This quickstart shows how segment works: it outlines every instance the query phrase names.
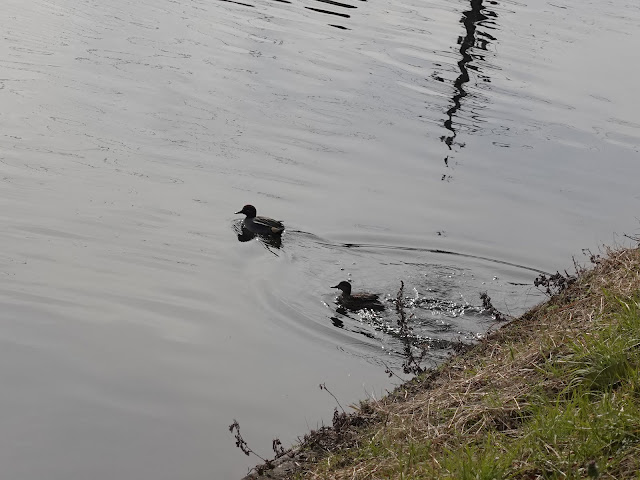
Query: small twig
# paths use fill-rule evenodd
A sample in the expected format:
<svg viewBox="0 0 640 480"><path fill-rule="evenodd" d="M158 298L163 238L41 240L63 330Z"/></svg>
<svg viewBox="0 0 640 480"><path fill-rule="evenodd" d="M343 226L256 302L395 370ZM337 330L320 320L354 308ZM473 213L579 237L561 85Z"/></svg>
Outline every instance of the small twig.
<svg viewBox="0 0 640 480"><path fill-rule="evenodd" d="M411 328L408 323L408 319L405 312L404 291L404 282L402 281L396 297L395 304L398 315L397 323L400 328L399 334L404 344L404 348L405 360L403 364L403 373L418 375L426 370L420 365L427 355L427 349L423 347L420 355L416 357L413 351L414 346L411 340ZM411 315L409 319L413 317Z"/></svg>
<svg viewBox="0 0 640 480"><path fill-rule="evenodd" d="M389 377L390 379L393 375L401 381L404 382L405 380L394 372L391 368L386 362L382 361L382 363L385 367L385 372Z"/></svg>
<svg viewBox="0 0 640 480"><path fill-rule="evenodd" d="M240 432L240 427L238 422L234 419L233 423L229 427L229 431L233 433L235 432L234 436L236 441L236 446L241 449L244 454L248 456L252 453L254 455L264 462L267 468L273 468L271 461L264 458L251 449L243 438Z"/></svg>
<svg viewBox="0 0 640 480"><path fill-rule="evenodd" d="M624 233L624 237L628 238L633 241L640 243L640 235L636 236L625 234Z"/></svg>
<svg viewBox="0 0 640 480"><path fill-rule="evenodd" d="M320 385L319 383L319 388L328 392L334 399L338 405L341 409L343 413L346 413L344 409L340 403L335 395L327 388L325 383L321 383Z"/></svg>
<svg viewBox="0 0 640 480"><path fill-rule="evenodd" d="M498 321L509 321L509 317L504 315L497 309L493 305L491 299L486 291L480 293L480 297L482 301L483 305L483 309L487 311L491 315Z"/></svg>
<svg viewBox="0 0 640 480"><path fill-rule="evenodd" d="M272 448L276 456L276 458L283 456L286 452L282 445L281 441L277 438L274 438L272 442Z"/></svg>
<svg viewBox="0 0 640 480"><path fill-rule="evenodd" d="M543 273L534 279L534 286L539 287L544 287L544 291L549 297L564 291L576 282L577 276L568 274L565 269L564 274L559 273L559 271L552 275L548 276ZM576 264L574 259L574 264Z"/></svg>

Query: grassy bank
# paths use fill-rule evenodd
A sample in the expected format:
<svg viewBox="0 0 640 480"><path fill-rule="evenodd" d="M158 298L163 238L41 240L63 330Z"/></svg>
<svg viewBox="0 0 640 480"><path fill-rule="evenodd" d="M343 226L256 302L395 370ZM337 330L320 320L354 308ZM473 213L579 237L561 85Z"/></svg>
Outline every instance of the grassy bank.
<svg viewBox="0 0 640 480"><path fill-rule="evenodd" d="M299 479L488 479L587 478L640 479L640 249L619 249L595 259L593 269L581 271L576 280L564 284L564 290L516 320L490 335L470 351L454 358L437 370L425 373L379 401L364 401L353 415L336 414L332 428L309 435L294 464L303 470L287 475Z"/></svg>

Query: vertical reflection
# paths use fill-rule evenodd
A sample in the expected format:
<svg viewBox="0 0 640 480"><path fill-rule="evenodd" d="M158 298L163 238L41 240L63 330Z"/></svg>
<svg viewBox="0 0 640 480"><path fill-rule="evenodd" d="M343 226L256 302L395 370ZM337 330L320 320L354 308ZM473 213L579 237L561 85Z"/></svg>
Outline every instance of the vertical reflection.
<svg viewBox="0 0 640 480"><path fill-rule="evenodd" d="M451 133L440 138L447 146L450 151L454 145L464 148L464 144L456 141L458 127L456 125L454 119L462 104L462 99L468 95L464 85L470 81L469 70L479 72L478 63L484 61L484 56L473 52L473 46L477 49L486 50L491 41L496 39L488 33L478 29L480 27L492 28L493 21L486 21L491 17L497 17L496 12L489 11L483 4L483 0L470 0L470 10L464 11L460 22L465 26L465 35L458 37L457 43L461 46L459 50L461 58L457 63L460 73L453 84L454 88L451 105L446 113L447 117L444 122L444 127ZM449 154L444 159L444 163L448 168L449 160ZM489 79L484 75L482 79L488 83ZM448 175L443 175L442 180L448 179ZM496 5L497 1L487 2Z"/></svg>

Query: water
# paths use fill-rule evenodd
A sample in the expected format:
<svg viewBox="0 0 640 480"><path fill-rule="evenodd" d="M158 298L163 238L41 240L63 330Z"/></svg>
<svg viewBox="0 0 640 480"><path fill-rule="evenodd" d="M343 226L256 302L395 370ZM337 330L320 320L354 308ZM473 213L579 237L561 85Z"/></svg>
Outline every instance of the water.
<svg viewBox="0 0 640 480"><path fill-rule="evenodd" d="M317 388L323 382L345 405L369 396L379 396L395 382L383 372L388 365L401 375L403 340L397 337L392 301L403 280L415 336L432 347L428 365L447 357L446 341L470 341L497 325L480 307L479 292L487 291L499 309L516 315L543 298L531 285L538 272L568 268L583 249L624 241L623 233L637 233L639 136L636 46L640 40L640 9L635 2L522 1L284 2L126 1L7 1L0 19L0 162L2 229L0 236L0 413L0 459L7 479L185 479L240 478L256 461L237 450L227 427L236 418L250 447L267 456L273 436L287 443L330 418L335 400ZM281 250L236 240L236 212L246 203L257 205L258 213L283 219L288 227ZM381 316L336 313L333 285L349 277L358 288L380 292L390 308Z"/></svg>

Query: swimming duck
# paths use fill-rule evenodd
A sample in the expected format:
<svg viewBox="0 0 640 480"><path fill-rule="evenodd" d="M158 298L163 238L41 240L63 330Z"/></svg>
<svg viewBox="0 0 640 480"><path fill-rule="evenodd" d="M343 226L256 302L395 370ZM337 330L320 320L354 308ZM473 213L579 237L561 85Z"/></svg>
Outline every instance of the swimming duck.
<svg viewBox="0 0 640 480"><path fill-rule="evenodd" d="M243 221L243 228L254 234L263 235L280 235L284 230L284 224L280 221L269 218L268 217L256 216L257 212L255 207L251 205L245 205L242 210L234 213L239 214L243 214L247 216Z"/></svg>
<svg viewBox="0 0 640 480"><path fill-rule="evenodd" d="M340 283L330 288L336 288L342 291L342 294L338 297L338 301L342 306L351 310L369 309L381 311L386 307L378 300L379 294L367 293L351 293L352 287L348 281L341 281Z"/></svg>

